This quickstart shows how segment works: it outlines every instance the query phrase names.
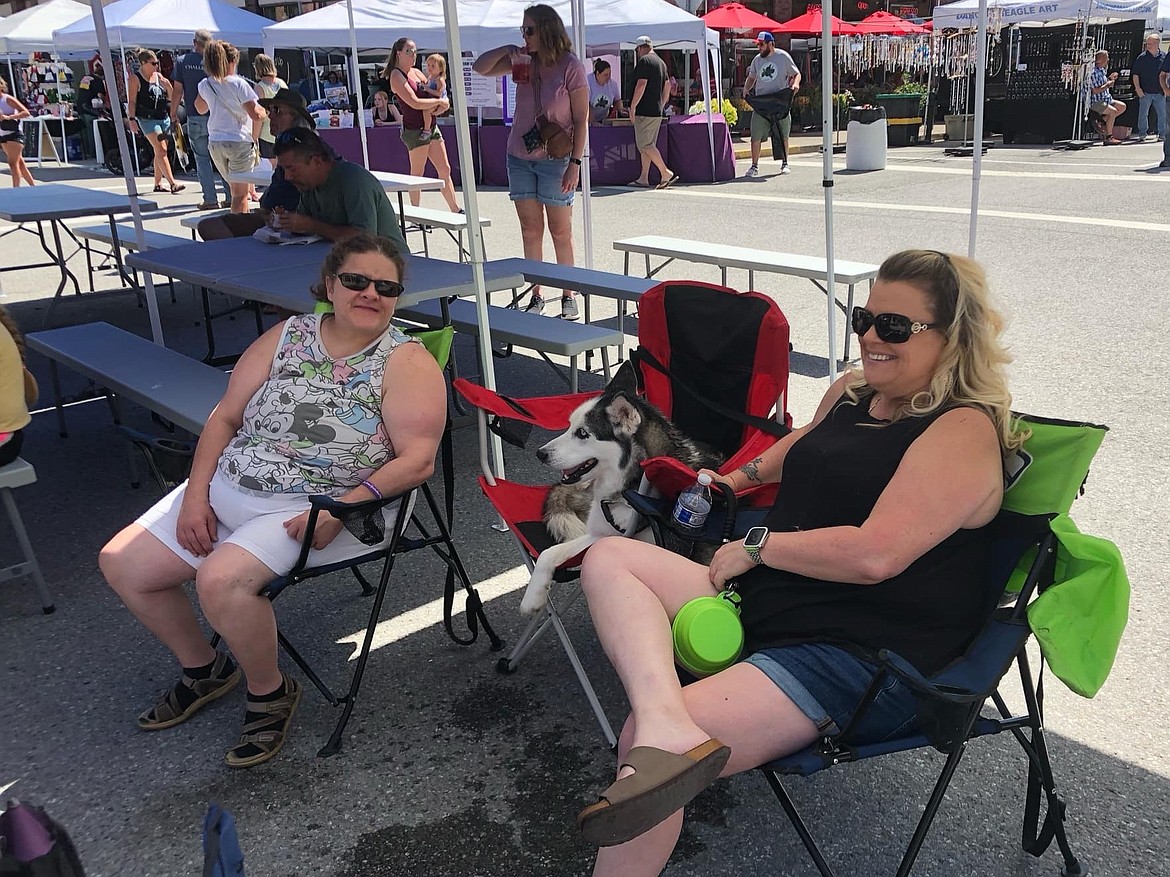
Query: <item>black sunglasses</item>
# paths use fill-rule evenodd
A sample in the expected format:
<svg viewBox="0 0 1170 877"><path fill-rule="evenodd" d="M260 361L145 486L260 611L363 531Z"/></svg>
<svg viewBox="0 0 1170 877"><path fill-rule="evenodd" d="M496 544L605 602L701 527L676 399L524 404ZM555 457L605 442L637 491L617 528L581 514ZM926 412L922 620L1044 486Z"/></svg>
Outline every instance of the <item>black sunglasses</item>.
<svg viewBox="0 0 1170 877"><path fill-rule="evenodd" d="M275 144L285 144L293 142L301 144L316 144L320 139L314 130L306 128L290 128L275 136Z"/></svg>
<svg viewBox="0 0 1170 877"><path fill-rule="evenodd" d="M333 275L346 289L357 292L365 291L372 283L376 293L380 296L390 298L397 298L403 293L404 289L403 285L397 281L389 280L375 280L361 274L350 272L344 272Z"/></svg>
<svg viewBox="0 0 1170 877"><path fill-rule="evenodd" d="M536 28L532 26L520 26L520 32L525 36L531 36L535 34Z"/></svg>
<svg viewBox="0 0 1170 877"><path fill-rule="evenodd" d="M892 313L875 314L861 306L854 306L851 318L852 329L859 337L865 335L873 326L879 339L889 343L899 344L904 343L917 333L939 327L937 323L925 323L914 321L904 315Z"/></svg>

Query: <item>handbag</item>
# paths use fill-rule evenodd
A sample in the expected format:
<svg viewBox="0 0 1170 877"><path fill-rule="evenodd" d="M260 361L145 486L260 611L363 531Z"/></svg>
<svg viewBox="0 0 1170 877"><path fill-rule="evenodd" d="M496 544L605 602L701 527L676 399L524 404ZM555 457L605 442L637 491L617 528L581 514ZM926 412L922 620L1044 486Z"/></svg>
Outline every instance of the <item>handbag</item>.
<svg viewBox="0 0 1170 877"><path fill-rule="evenodd" d="M40 807L10 801L0 816L0 875L7 877L84 877L84 870L76 850L66 831Z"/></svg>
<svg viewBox="0 0 1170 877"><path fill-rule="evenodd" d="M568 158L572 151L573 140L569 132L558 124L552 121L543 113L539 73L539 66L535 61L532 65L532 82L535 116L535 125L539 133L541 143L550 158L561 160Z"/></svg>

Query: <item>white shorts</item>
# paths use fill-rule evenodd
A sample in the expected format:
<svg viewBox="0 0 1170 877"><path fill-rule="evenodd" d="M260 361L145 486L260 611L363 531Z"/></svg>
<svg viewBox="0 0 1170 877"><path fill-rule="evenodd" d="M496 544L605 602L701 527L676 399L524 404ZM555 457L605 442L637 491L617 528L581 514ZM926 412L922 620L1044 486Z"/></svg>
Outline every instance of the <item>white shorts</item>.
<svg viewBox="0 0 1170 877"><path fill-rule="evenodd" d="M262 496L242 491L217 471L210 484L209 501L218 521L216 547L226 544L237 545L259 560L277 576L286 574L293 568L299 556L300 543L289 536L284 527L284 521L310 509L309 496L304 494L277 494ZM176 534L178 517L187 482L184 482L137 519L136 523L143 527L192 568L197 569L206 558L194 555L179 544ZM344 561L375 550L380 546L366 546L345 528L323 549L310 551L307 562L310 567ZM386 536L382 546L390 541L398 503L383 508Z"/></svg>

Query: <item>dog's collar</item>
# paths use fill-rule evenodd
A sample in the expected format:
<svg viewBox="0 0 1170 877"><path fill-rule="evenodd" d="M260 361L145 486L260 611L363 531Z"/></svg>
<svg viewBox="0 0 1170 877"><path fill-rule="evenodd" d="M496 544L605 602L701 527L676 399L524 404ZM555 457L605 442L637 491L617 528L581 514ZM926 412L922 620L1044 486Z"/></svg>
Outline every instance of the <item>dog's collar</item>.
<svg viewBox="0 0 1170 877"><path fill-rule="evenodd" d="M602 500L600 503L601 510L607 522L615 531L624 536L632 536L636 535L646 528L647 523L639 514L637 517L642 520L642 526L637 529L633 533L629 533L617 524L610 510L610 501Z"/></svg>

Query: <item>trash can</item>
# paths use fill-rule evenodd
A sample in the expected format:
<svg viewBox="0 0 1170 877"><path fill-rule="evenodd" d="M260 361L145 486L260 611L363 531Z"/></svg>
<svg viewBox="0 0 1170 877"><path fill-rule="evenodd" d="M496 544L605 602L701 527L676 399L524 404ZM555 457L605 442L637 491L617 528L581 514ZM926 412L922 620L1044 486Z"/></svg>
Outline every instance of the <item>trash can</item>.
<svg viewBox="0 0 1170 877"><path fill-rule="evenodd" d="M922 112L922 95L917 93L909 94L878 94L875 99L878 105L886 109L888 129L888 146L895 147L918 145L919 130L923 121Z"/></svg>
<svg viewBox="0 0 1170 877"><path fill-rule="evenodd" d="M847 129L846 154L846 169L853 171L868 171L885 169L887 160L887 130L886 111L881 107L850 107Z"/></svg>

